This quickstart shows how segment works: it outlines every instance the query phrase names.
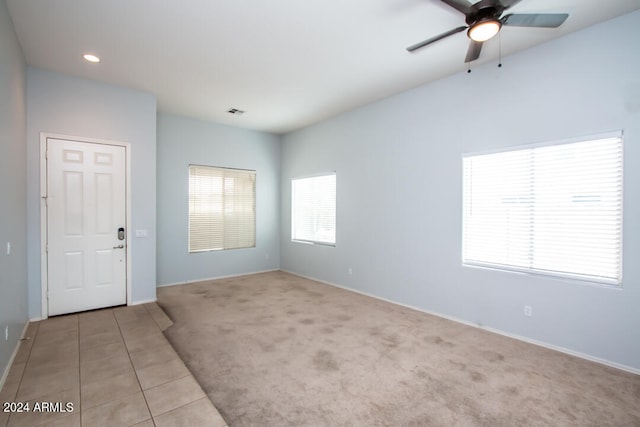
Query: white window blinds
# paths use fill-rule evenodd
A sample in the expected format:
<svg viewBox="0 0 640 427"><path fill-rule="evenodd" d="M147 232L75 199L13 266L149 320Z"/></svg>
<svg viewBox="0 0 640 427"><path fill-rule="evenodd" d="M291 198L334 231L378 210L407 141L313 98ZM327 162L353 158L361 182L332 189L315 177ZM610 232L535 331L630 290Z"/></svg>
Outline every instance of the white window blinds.
<svg viewBox="0 0 640 427"><path fill-rule="evenodd" d="M621 283L623 152L621 136L602 139L530 148L491 154L467 156L463 159L464 181L463 210L463 264L485 266L578 278L601 283L616 284Z"/></svg>
<svg viewBox="0 0 640 427"><path fill-rule="evenodd" d="M248 170L230 169L205 166L189 165L189 252L255 247L255 194L256 172Z"/></svg>
<svg viewBox="0 0 640 427"><path fill-rule="evenodd" d="M336 242L336 175L333 173L326 175L296 179L292 179L292 240L332 245Z"/></svg>

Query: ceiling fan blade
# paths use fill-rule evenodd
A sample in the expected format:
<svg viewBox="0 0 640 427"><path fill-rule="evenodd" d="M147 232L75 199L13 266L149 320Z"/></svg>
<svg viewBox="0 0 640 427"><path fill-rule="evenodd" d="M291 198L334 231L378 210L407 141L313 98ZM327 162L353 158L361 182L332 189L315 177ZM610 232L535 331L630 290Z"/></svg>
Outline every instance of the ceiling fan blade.
<svg viewBox="0 0 640 427"><path fill-rule="evenodd" d="M471 40L470 41L470 42L465 60L465 64L475 60L479 58L483 43L484 42L478 42Z"/></svg>
<svg viewBox="0 0 640 427"><path fill-rule="evenodd" d="M499 3L503 6L505 10L512 7L513 6L521 1L522 0L499 0Z"/></svg>
<svg viewBox="0 0 640 427"><path fill-rule="evenodd" d="M472 5L469 1L465 0L440 0L444 3L466 15L470 13L472 9Z"/></svg>
<svg viewBox="0 0 640 427"><path fill-rule="evenodd" d="M501 20L503 25L511 26L530 27L538 27L555 28L560 26L569 16L567 13L561 13L557 14L511 14L504 16Z"/></svg>
<svg viewBox="0 0 640 427"><path fill-rule="evenodd" d="M462 31L466 29L466 26L463 26L456 28L424 41L420 42L408 47L406 51L412 52L423 47L440 40Z"/></svg>

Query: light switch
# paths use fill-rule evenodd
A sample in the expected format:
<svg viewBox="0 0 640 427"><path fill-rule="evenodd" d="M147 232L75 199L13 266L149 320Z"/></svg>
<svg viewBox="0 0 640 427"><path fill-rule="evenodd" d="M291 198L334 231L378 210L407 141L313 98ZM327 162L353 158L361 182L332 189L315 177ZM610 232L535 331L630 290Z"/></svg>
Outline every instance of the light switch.
<svg viewBox="0 0 640 427"><path fill-rule="evenodd" d="M7 242L7 247L6 251L7 255L10 255L11 253L11 243L9 242Z"/></svg>

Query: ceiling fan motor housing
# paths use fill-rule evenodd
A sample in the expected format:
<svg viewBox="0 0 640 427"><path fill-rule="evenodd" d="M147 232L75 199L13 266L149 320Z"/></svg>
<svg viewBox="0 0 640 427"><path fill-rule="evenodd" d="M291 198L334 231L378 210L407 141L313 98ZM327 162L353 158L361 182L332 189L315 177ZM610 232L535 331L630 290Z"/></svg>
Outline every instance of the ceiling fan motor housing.
<svg viewBox="0 0 640 427"><path fill-rule="evenodd" d="M493 20L498 21L503 12L505 8L498 4L488 4L484 2L480 2L472 7L472 11L466 15L466 25L472 26L480 22Z"/></svg>

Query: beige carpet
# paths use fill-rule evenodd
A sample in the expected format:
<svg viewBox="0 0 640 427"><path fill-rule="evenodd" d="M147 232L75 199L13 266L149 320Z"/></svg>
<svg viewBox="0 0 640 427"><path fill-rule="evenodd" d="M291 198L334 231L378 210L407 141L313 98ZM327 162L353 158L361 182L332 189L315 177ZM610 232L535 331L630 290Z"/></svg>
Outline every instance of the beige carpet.
<svg viewBox="0 0 640 427"><path fill-rule="evenodd" d="M640 426L640 376L635 375L384 302L282 272L273 272L248 276L158 289L159 303L175 324L164 332L230 426L515 426Z"/></svg>

